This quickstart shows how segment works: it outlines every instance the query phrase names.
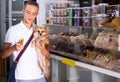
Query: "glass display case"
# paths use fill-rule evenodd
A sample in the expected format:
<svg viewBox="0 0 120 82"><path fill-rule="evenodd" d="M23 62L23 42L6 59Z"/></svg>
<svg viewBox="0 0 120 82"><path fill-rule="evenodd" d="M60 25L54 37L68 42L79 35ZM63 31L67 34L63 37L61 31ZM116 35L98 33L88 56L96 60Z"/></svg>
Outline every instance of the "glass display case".
<svg viewBox="0 0 120 82"><path fill-rule="evenodd" d="M93 65L84 63L79 61L74 61L76 60L65 58L67 57L58 56L55 54L51 54L51 81L49 82L62 82L60 81L65 82L120 82L120 74L116 72L108 70L103 68L97 67ZM71 64L73 62L75 63L75 65ZM69 60L69 64L68 62ZM70 62L71 60L72 62Z"/></svg>
<svg viewBox="0 0 120 82"><path fill-rule="evenodd" d="M118 40L119 30L113 29L106 29L101 28L97 29L89 27L79 27L57 26L54 25L49 27L49 34L50 44L49 48L51 52L52 53L71 58L87 63L92 64L96 66L102 67L107 69L115 71L120 72L119 66L120 62L119 61L120 55L119 49L118 51L119 45Z"/></svg>
<svg viewBox="0 0 120 82"><path fill-rule="evenodd" d="M110 11L111 7L108 4L104 3L96 5L89 7L75 7L77 3L73 4L72 3L72 8L65 8L68 9L64 12L68 14L63 18L66 18L66 20L61 21L61 11L59 14L53 13L61 9L55 9L53 8L49 11L51 15L47 15L49 20L49 21L47 20L48 25L47 23L49 34L50 44L49 49L51 53L52 64L51 69L52 74L51 78L52 82L81 82L108 82L106 81L113 82L119 82L120 80L120 71L119 67L120 63L119 61L120 57L120 53L118 49L119 47L119 43L118 38L119 40L118 34L119 36L119 30L117 26L112 26L111 22L112 23L117 24L118 20L115 22L116 19L119 19L118 9L119 5L113 5L116 6L116 12ZM75 64L73 65L75 66L71 66L70 61L73 60ZM76 16L78 16L78 17L80 21L76 20ZM59 19L54 21L54 18L55 18ZM93 0L92 3L95 3L95 0ZM70 17L71 15L72 19L70 21ZM78 15L78 13L81 13L79 16ZM49 17L53 18L50 20ZM96 10L99 8L101 10ZM109 17L110 19L112 21L109 21ZM68 58L66 59L64 61L64 58ZM54 6L53 2L52 7ZM76 14L76 10L77 8L77 13ZM93 9L94 10L96 11L94 13ZM82 10L80 12L78 10ZM112 19L116 18L115 19L115 20ZM77 23L78 25L75 24ZM66 61L65 63L63 62Z"/></svg>

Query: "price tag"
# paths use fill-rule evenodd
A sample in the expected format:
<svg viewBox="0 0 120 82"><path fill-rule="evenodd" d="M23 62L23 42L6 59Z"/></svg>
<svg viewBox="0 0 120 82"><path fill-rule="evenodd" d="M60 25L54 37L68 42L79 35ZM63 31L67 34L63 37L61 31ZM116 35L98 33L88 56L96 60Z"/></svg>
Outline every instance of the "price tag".
<svg viewBox="0 0 120 82"><path fill-rule="evenodd" d="M61 62L62 60L62 63L72 66L75 66L76 65L74 60L73 60L66 58L62 58Z"/></svg>

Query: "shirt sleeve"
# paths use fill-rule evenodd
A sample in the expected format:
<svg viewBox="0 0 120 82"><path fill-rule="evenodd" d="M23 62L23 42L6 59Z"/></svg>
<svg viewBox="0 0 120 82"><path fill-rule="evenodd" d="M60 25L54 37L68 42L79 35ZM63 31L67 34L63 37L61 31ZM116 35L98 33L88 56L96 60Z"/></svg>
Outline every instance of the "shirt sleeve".
<svg viewBox="0 0 120 82"><path fill-rule="evenodd" d="M14 27L10 27L7 32L5 37L5 41L3 42L11 43L13 46L16 42L15 39L16 41L15 32L13 28Z"/></svg>

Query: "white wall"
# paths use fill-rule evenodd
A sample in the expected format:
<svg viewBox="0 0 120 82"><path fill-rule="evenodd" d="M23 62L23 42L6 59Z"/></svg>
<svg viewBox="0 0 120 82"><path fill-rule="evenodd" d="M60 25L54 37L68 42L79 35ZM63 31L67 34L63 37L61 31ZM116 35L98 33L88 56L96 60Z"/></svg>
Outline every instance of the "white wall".
<svg viewBox="0 0 120 82"><path fill-rule="evenodd" d="M40 26L44 26L42 25L46 23L45 17L46 19L46 1L48 0L37 0L38 4L39 2L39 8L40 6L39 11L38 17L37 20L37 24Z"/></svg>

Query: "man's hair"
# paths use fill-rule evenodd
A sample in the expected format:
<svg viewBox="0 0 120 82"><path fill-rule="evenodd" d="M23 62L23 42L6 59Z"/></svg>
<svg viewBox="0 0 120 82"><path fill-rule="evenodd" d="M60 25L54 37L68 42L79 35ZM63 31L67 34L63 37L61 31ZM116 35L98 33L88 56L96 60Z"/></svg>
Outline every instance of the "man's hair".
<svg viewBox="0 0 120 82"><path fill-rule="evenodd" d="M31 5L37 7L39 10L39 4L37 2L33 1L26 1L24 5L24 7L25 9L27 5Z"/></svg>

